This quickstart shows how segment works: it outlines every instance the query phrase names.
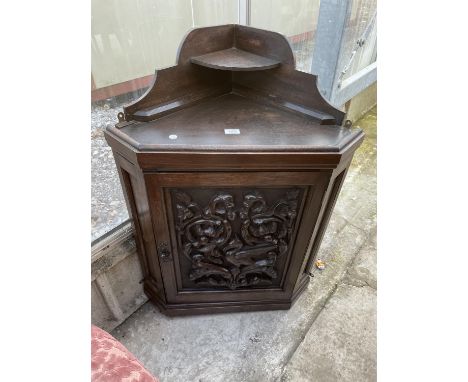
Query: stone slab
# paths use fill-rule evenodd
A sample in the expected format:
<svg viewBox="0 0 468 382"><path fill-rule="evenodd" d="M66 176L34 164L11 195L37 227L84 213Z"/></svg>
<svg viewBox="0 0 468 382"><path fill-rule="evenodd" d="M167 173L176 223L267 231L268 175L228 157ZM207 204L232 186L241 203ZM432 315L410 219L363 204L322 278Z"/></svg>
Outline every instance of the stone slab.
<svg viewBox="0 0 468 382"><path fill-rule="evenodd" d="M377 260L376 237L375 228L373 233L368 241L357 255L349 268L345 277L342 283L358 286L369 286L372 288L377 289Z"/></svg>
<svg viewBox="0 0 468 382"><path fill-rule="evenodd" d="M358 287L341 284L326 305L287 365L280 380L284 382L304 382L308 381L327 382L372 382L377 380L376 373L376 291L369 287Z"/></svg>

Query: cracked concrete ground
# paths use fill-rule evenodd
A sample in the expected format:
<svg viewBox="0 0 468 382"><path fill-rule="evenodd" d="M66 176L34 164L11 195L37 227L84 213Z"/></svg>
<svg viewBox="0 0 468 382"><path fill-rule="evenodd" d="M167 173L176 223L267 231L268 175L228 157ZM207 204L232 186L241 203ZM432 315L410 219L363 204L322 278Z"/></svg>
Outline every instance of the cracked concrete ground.
<svg viewBox="0 0 468 382"><path fill-rule="evenodd" d="M343 381L364 382L376 380L376 133L377 109L374 108L355 124L365 129L366 138L356 154L337 203L318 255L327 265L323 271L315 270L314 275L306 290L289 311L252 312L170 318L163 315L148 302L115 330L112 334L138 357L147 368L163 382L182 381L214 382L301 381Z"/></svg>

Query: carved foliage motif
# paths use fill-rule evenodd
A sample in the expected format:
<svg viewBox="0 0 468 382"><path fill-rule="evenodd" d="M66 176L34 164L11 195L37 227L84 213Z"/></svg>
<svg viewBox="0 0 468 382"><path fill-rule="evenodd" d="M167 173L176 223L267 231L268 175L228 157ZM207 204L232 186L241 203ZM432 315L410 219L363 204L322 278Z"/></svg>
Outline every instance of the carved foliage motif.
<svg viewBox="0 0 468 382"><path fill-rule="evenodd" d="M268 285L279 276L275 267L277 259L287 253L296 218L299 193L299 189L290 189L283 197L269 206L261 192L255 191L244 194L241 206L237 209L232 195L227 192L217 192L204 208L192 200L188 194L179 190L173 193L176 212L176 227L179 248L191 263L190 280L199 285L227 287L232 289L259 284Z"/></svg>

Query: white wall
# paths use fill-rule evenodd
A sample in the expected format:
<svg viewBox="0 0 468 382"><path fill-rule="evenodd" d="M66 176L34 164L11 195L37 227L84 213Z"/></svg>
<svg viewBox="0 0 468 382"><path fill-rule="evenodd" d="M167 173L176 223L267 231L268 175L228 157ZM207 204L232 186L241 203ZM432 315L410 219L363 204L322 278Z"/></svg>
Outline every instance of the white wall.
<svg viewBox="0 0 468 382"><path fill-rule="evenodd" d="M96 89L153 74L155 69L174 65L179 44L188 30L195 26L203 26L238 22L237 0L123 0L92 0L92 29L91 33L92 55L92 74Z"/></svg>
<svg viewBox="0 0 468 382"><path fill-rule="evenodd" d="M292 36L304 33L316 29L320 0L251 0L251 25L260 28L275 31L283 34L287 36Z"/></svg>
<svg viewBox="0 0 468 382"><path fill-rule="evenodd" d="M179 44L189 29L196 27L234 23L238 23L238 0L92 0L92 31L91 35L92 55L92 72L95 88L101 88L153 74L154 70L174 65ZM320 0L251 0L251 26L276 31L289 36L297 35L316 29Z"/></svg>

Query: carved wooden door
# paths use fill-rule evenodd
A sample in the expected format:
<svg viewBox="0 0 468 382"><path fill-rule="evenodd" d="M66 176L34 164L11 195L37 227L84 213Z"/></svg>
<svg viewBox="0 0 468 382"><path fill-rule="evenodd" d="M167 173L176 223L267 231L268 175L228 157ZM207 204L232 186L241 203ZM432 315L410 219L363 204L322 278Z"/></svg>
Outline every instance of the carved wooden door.
<svg viewBox="0 0 468 382"><path fill-rule="evenodd" d="M315 224L324 192L330 176L329 172L314 171L294 172L250 172L162 173L146 175L154 229L157 240L158 253L167 300L174 303L209 302L216 300L230 301L268 299L282 300L290 298Z"/></svg>

